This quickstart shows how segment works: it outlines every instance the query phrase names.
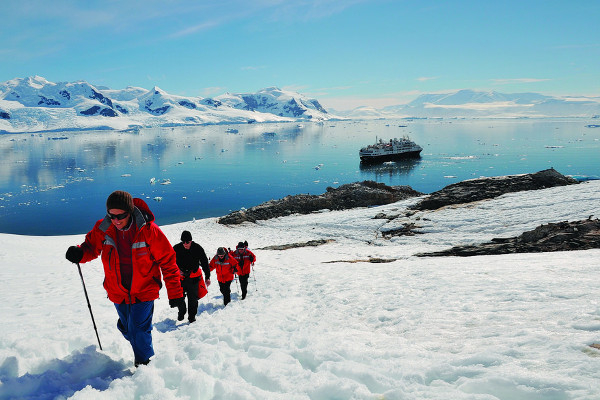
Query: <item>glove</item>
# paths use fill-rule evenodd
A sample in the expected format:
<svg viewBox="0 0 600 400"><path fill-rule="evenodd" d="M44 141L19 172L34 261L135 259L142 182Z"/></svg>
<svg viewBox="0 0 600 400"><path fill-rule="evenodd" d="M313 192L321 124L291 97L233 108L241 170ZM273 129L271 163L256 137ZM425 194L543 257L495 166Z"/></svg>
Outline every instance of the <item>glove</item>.
<svg viewBox="0 0 600 400"><path fill-rule="evenodd" d="M172 299L170 299L169 302L170 307L173 308L177 307L180 309L184 307L185 307L185 302L184 297L180 297L182 298Z"/></svg>
<svg viewBox="0 0 600 400"><path fill-rule="evenodd" d="M66 254L66 258L67 260L72 262L73 263L79 263L82 259L84 254L82 249L80 247L76 246L70 246L67 251Z"/></svg>
<svg viewBox="0 0 600 400"><path fill-rule="evenodd" d="M209 287L211 283L210 279L208 279L204 282L206 283L206 287Z"/></svg>

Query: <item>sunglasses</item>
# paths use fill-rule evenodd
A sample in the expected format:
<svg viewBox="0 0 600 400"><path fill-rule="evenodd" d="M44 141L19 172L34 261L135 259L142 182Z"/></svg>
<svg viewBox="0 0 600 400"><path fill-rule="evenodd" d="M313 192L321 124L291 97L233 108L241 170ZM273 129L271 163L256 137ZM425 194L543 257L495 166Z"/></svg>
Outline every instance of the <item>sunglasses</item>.
<svg viewBox="0 0 600 400"><path fill-rule="evenodd" d="M182 243L186 244L190 244L192 242L190 241L185 241Z"/></svg>
<svg viewBox="0 0 600 400"><path fill-rule="evenodd" d="M126 218L129 214L130 213L124 212L126 213L118 214L113 214L109 213L107 214L110 219L112 220L116 219L118 220L122 220Z"/></svg>

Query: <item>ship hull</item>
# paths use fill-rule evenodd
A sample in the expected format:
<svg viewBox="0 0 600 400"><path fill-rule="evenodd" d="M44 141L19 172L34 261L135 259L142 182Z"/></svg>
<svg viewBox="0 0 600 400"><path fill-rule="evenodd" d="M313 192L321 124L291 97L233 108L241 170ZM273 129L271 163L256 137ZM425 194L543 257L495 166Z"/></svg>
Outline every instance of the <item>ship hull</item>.
<svg viewBox="0 0 600 400"><path fill-rule="evenodd" d="M359 160L363 163L376 163L380 162L398 160L410 158L419 158L422 150L416 150L418 151L413 151L398 153L391 154L373 155L361 155Z"/></svg>

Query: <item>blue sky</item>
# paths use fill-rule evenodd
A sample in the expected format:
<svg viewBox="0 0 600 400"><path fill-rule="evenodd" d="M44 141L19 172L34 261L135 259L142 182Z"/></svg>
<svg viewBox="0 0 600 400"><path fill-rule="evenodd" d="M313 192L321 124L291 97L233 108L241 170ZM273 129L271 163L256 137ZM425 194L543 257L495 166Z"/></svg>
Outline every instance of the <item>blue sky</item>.
<svg viewBox="0 0 600 400"><path fill-rule="evenodd" d="M212 97L226 92L245 93L272 86L293 90L318 99L325 107L343 110L363 105L376 107L403 104L424 93L448 92L461 89L492 90L508 93L535 92L551 95L600 96L600 1L596 0L454 0L210 0L101 0L3 0L0 30L0 81L39 74L52 82L85 80L95 85L119 89L131 86L150 88L157 86L170 93L186 96Z"/></svg>

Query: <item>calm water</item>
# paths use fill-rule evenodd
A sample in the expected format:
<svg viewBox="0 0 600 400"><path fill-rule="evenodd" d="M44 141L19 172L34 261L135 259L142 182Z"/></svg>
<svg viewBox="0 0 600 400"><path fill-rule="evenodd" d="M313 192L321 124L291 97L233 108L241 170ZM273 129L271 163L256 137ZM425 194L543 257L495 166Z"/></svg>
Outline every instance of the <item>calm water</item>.
<svg viewBox="0 0 600 400"><path fill-rule="evenodd" d="M365 180L374 180L391 185L409 185L419 191L430 193L452 183L476 177L536 172L551 167L566 175L600 176L600 128L586 128L587 120L519 120L433 121L415 120L410 121L335 122L323 124L256 124L235 126L239 133L226 133L227 126L217 126L147 130L136 133L91 132L0 135L0 232L33 235L48 235L85 233L105 214L105 199L112 190L122 189L146 200L156 216L159 225L212 216L220 216L243 207L248 208L268 200L300 193L321 194L330 186ZM421 159L404 162L364 167L359 162L358 149L375 141L376 137L386 139L408 135L424 148ZM168 179L171 184L160 184Z"/></svg>

